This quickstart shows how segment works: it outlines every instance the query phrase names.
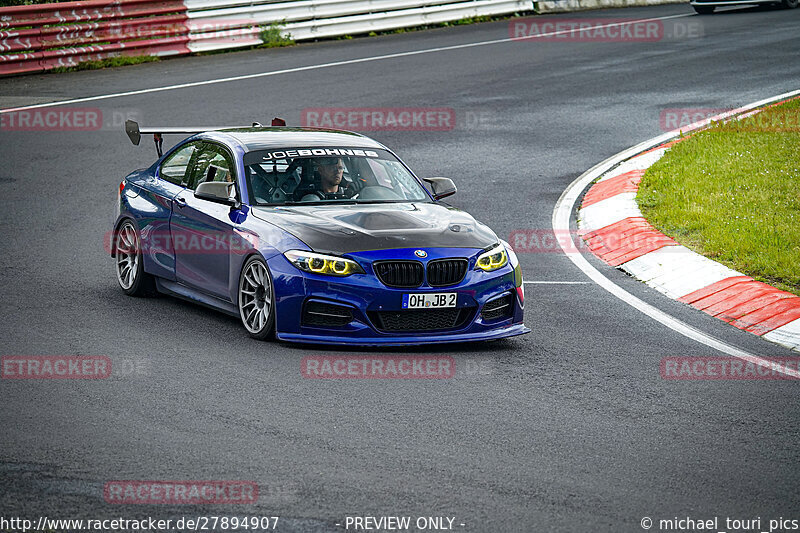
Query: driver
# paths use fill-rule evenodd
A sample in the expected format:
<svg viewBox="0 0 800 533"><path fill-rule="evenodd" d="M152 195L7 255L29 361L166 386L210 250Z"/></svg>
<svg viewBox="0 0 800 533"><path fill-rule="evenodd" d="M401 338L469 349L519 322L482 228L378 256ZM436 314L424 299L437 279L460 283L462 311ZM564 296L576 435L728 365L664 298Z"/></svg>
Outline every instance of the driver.
<svg viewBox="0 0 800 533"><path fill-rule="evenodd" d="M316 170L320 177L319 186L319 190L311 192L303 196L301 201L315 201L332 197L349 197L347 186L342 184L344 169L344 164L342 158L331 157L329 158L320 158L316 160L315 165Z"/></svg>
<svg viewBox="0 0 800 533"><path fill-rule="evenodd" d="M339 193L344 191L340 185L343 177L344 165L341 158L326 158L318 160L317 169L321 178L320 184L322 193Z"/></svg>

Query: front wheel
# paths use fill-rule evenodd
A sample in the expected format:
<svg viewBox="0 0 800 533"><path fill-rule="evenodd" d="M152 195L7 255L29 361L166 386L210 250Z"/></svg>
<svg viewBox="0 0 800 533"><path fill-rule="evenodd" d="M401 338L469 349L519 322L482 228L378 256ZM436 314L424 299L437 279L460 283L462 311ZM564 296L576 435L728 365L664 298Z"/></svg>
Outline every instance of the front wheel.
<svg viewBox="0 0 800 533"><path fill-rule="evenodd" d="M798 7L798 0L783 0L781 4L784 8L789 9L793 9Z"/></svg>
<svg viewBox="0 0 800 533"><path fill-rule="evenodd" d="M695 11L699 14L704 15L712 14L715 10L715 6L706 6L694 5L693 7Z"/></svg>
<svg viewBox="0 0 800 533"><path fill-rule="evenodd" d="M241 320L251 337L261 340L265 340L273 336L275 317L275 300L272 279L267 266L263 259L257 256L252 256L245 264L240 277L238 295L238 304Z"/></svg>
<svg viewBox="0 0 800 533"><path fill-rule="evenodd" d="M119 228L116 233L115 248L115 268L118 282L124 293L130 296L148 296L155 293L154 278L143 270L142 250L141 241L134 223L127 219Z"/></svg>

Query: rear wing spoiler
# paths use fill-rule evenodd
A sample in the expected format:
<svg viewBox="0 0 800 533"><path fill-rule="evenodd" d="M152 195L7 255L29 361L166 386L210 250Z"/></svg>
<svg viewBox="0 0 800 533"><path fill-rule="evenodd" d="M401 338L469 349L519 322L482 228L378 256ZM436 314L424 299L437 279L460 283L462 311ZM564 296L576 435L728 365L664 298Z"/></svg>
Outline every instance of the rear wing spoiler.
<svg viewBox="0 0 800 533"><path fill-rule="evenodd" d="M142 135L153 135L158 155L162 157L163 135L170 134L176 134L191 135L205 132L222 130L227 129L239 128L243 126L209 127L155 127L141 128L137 122L132 120L125 121L125 131L133 145L139 146ZM271 126L286 126L285 120L276 117L272 119ZM254 122L251 127L261 127L261 124Z"/></svg>

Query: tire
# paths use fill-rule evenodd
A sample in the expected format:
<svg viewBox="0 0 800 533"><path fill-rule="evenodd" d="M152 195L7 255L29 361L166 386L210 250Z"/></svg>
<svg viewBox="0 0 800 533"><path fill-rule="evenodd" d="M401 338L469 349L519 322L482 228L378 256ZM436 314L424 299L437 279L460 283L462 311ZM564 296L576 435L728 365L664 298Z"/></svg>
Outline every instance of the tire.
<svg viewBox="0 0 800 533"><path fill-rule="evenodd" d="M246 261L241 273L238 286L238 307L241 320L243 325L251 337L260 340L266 340L273 337L275 325L275 308L274 287L269 269L264 260L259 256L253 256Z"/></svg>
<svg viewBox="0 0 800 533"><path fill-rule="evenodd" d="M715 9L715 6L708 6L694 5L693 7L696 12L701 15L709 15L713 13Z"/></svg>
<svg viewBox="0 0 800 533"><path fill-rule="evenodd" d="M798 0L783 0L781 4L782 7L788 9L793 9L798 7Z"/></svg>
<svg viewBox="0 0 800 533"><path fill-rule="evenodd" d="M137 297L152 296L155 292L155 284L153 276L144 271L143 266L141 241L138 230L132 221L126 219L115 233L115 269L117 276L117 280L121 288L126 295Z"/></svg>

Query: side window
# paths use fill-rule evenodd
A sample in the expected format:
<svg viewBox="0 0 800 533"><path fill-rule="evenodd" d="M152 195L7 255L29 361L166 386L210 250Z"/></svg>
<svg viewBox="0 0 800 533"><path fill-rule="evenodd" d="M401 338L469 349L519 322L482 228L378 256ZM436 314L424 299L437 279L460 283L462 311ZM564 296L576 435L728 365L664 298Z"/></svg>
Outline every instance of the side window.
<svg viewBox="0 0 800 533"><path fill-rule="evenodd" d="M232 159L223 148L212 144L204 144L198 153L187 187L193 191L200 183L209 182L235 182L235 173Z"/></svg>
<svg viewBox="0 0 800 533"><path fill-rule="evenodd" d="M300 184L305 180L308 185L313 185L313 180L304 178L307 174L303 159L280 159L267 162L256 162L246 167L247 177L253 194L257 201L263 203L281 203L292 197Z"/></svg>
<svg viewBox="0 0 800 533"><path fill-rule="evenodd" d="M392 181L385 167L376 161L371 160L367 159L366 161L370 168L375 178L376 183L381 186L392 188Z"/></svg>
<svg viewBox="0 0 800 533"><path fill-rule="evenodd" d="M161 165L159 176L163 179L177 185L182 185L187 174L187 169L194 153L198 146L198 143L194 142L188 144L172 153Z"/></svg>

